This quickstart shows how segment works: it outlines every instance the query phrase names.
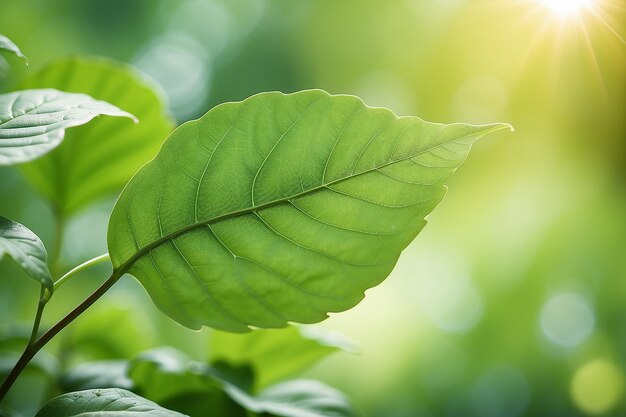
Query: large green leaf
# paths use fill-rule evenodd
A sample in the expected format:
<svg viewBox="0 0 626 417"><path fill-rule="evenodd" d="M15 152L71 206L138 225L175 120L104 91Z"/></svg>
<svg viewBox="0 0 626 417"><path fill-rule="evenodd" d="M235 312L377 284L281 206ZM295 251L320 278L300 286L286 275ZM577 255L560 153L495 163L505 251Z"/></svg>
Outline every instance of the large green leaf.
<svg viewBox="0 0 626 417"><path fill-rule="evenodd" d="M134 119L132 115L106 102L97 100L85 94L70 93L45 88L19 91L0 95L0 165L10 165L30 161L40 157L60 145L63 140L67 128L86 124L99 115L122 116Z"/></svg>
<svg viewBox="0 0 626 417"><path fill-rule="evenodd" d="M53 281L47 265L47 252L43 243L33 232L21 224L0 216L0 260L6 254L19 264L22 269L32 278L45 286L48 290L52 291L53 285Z"/></svg>
<svg viewBox="0 0 626 417"><path fill-rule="evenodd" d="M401 252L425 225L425 218L445 195L445 183L465 158L473 141L487 133L509 126L502 124L480 126L430 123L415 117L398 117L385 108L369 108L354 96L332 96L323 91L311 90L287 95L275 92L258 94L242 102L219 105L197 120L183 124L172 133L154 160L142 168L125 188L112 214L108 234L109 251L117 274L128 272L137 277L160 309L183 325L195 329L205 325L236 332L246 332L250 325L264 328L285 327L289 321L311 323L326 319L327 313L347 310L362 300L365 290L380 283L392 270Z"/></svg>
<svg viewBox="0 0 626 417"><path fill-rule="evenodd" d="M23 88L53 87L65 91L88 94L100 100L104 100L134 114L141 122L136 125L121 120L109 119L97 120L86 126L69 131L63 144L49 155L23 167L23 171L29 181L64 214L70 214L90 203L110 193L117 192L122 188L139 167L152 158L173 126L173 122L167 114L163 102L151 84L144 80L138 72L131 67L111 60L98 58L73 58L55 62L45 67L22 84Z"/></svg>
<svg viewBox="0 0 626 417"><path fill-rule="evenodd" d="M181 417L185 415L164 408L155 403L126 390L114 388L108 389L94 389L68 393L55 398L49 402L37 413L36 417L110 417Z"/></svg>
<svg viewBox="0 0 626 417"><path fill-rule="evenodd" d="M6 51L18 57L24 61L24 62L28 63L28 59L21 51L18 46L14 44L11 40L4 35L0 34L0 51Z"/></svg>
<svg viewBox="0 0 626 417"><path fill-rule="evenodd" d="M289 326L283 329L259 330L244 334L229 333L220 331L215 331L211 333L209 356L211 360L224 360L236 364L248 364L253 367L255 376L255 387L258 389L301 372L328 355L339 350L353 351L355 346L344 338L334 334L326 334L306 326Z"/></svg>

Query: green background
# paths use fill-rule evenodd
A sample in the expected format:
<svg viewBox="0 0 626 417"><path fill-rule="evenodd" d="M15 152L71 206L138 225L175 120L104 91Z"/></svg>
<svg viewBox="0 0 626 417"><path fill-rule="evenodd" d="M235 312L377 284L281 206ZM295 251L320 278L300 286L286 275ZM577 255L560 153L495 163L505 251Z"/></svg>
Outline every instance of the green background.
<svg viewBox="0 0 626 417"><path fill-rule="evenodd" d="M434 122L509 122L517 128L515 134L496 134L477 143L470 158L451 182L447 197L429 218L429 225L404 253L392 275L353 310L333 316L319 326L345 334L361 346L358 354L337 353L307 373L349 393L361 415L373 417L459 416L463 417L620 415L626 411L626 169L626 10L619 0L602 0L578 14L558 15L539 0L400 0L396 1L336 0L106 0L1 0L0 31L17 43L30 60L30 67L8 56L11 72L0 84L3 93L53 59L78 54L107 56L133 64L160 83L168 97L171 112L179 122L198 117L215 105L272 89L287 92L308 88L360 95L369 105L389 107L400 115L416 115ZM66 364L88 359L127 357L143 349L170 343L202 359L210 331L186 331L157 312L140 286L129 277L51 344ZM16 168L0 168L0 213L29 226L51 247L55 236L50 208L21 178ZM66 268L106 251L105 230L114 200L113 196L82 211L68 225L61 259ZM31 321L39 289L8 260L0 263L0 329L13 320ZM106 267L83 274L58 292L45 315L44 324L51 324L106 277ZM32 395L36 388L28 373L15 390Z"/></svg>

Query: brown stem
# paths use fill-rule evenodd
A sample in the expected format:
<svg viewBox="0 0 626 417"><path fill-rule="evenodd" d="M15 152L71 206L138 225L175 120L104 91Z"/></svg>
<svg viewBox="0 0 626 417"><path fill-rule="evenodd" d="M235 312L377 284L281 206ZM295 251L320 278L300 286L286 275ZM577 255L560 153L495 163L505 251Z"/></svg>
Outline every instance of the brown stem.
<svg viewBox="0 0 626 417"><path fill-rule="evenodd" d="M124 273L121 269L113 272L111 276L97 289L87 298L61 320L36 340L28 345L16 364L7 377L0 388L0 402L1 402L22 371L39 350L53 338L57 334L92 305L103 295L120 279Z"/></svg>

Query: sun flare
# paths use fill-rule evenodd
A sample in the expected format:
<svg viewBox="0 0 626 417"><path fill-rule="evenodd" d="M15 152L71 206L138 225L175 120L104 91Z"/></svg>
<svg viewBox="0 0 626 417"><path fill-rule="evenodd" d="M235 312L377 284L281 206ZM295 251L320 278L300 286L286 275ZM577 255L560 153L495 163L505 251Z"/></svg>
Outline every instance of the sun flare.
<svg viewBox="0 0 626 417"><path fill-rule="evenodd" d="M574 15L577 15L586 10L590 9L594 6L595 0L537 0L541 5L548 9L557 16L562 18Z"/></svg>

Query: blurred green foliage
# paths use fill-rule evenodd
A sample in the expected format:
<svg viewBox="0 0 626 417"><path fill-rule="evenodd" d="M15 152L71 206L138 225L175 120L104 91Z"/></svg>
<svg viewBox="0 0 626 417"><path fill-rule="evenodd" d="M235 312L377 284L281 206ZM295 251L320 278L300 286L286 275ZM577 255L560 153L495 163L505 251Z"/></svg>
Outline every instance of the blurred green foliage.
<svg viewBox="0 0 626 417"><path fill-rule="evenodd" d="M517 127L513 139L490 139L480 142L419 238L405 252L391 277L353 310L332 317L321 326L346 334L361 346L359 355L335 354L307 373L347 392L364 417L448 417L622 415L626 410L624 383L626 376L626 134L626 15L619 0L598 1L578 14L559 15L539 0L356 1L310 0L112 0L104 2L77 0L1 0L0 32L12 39L30 60L28 68L7 55L12 72L0 82L0 91L7 91L54 59L81 53L110 57L133 64L160 83L168 96L170 109L179 122L197 117L219 102L242 99L259 91L322 88L332 93L356 93L368 103L434 121L488 122L501 119ZM172 345L198 359L205 359L210 332L189 333L158 313L137 283L127 278L48 347L64 368L79 361L122 358L159 345ZM0 168L0 213L27 225L53 247L54 230L52 210L13 168ZM79 212L67 225L62 257L64 269L105 251L106 224L114 195ZM8 261L0 264L0 317L3 323L32 320L39 289ZM49 306L44 325L51 324L99 284L107 272L97 269L83 273L56 294ZM46 398L46 387L28 374L12 391L12 401L37 408L29 393ZM104 328L91 333L91 321ZM2 327L5 337L16 330Z"/></svg>

